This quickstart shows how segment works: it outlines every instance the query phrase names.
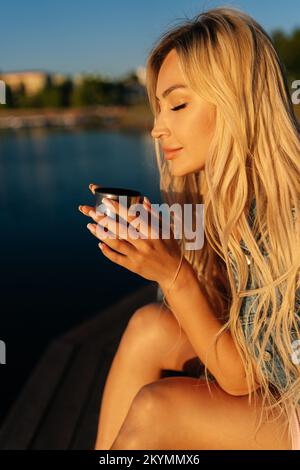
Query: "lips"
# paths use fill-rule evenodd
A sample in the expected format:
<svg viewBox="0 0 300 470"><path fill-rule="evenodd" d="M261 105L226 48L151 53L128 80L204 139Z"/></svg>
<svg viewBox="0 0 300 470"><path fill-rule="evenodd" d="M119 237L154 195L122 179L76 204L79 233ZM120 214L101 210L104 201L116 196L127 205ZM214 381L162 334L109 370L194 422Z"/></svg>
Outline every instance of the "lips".
<svg viewBox="0 0 300 470"><path fill-rule="evenodd" d="M175 155L175 154L181 150L182 150L182 146L181 148L174 148L176 149L168 148L163 148L164 154L165 159L170 160L168 159L172 159Z"/></svg>

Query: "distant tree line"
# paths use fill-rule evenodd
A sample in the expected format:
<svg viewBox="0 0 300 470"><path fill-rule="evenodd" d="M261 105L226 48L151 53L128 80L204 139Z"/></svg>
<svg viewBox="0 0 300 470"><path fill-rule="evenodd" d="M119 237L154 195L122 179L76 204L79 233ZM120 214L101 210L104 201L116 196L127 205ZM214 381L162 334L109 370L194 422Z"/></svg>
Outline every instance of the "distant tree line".
<svg viewBox="0 0 300 470"><path fill-rule="evenodd" d="M135 73L130 73L124 80L111 81L104 79L100 76L90 75L86 75L80 83L74 82L71 78L67 78L58 84L53 82L50 74L47 78L46 83L43 89L34 95L27 95L25 86L21 83L19 87L13 91L7 84L6 91L6 107L17 108L67 107L97 105L129 105L133 103L147 101L147 95L144 87L139 84L138 79ZM284 67L288 80L289 86L291 86L292 81L300 79L300 27L287 34L280 30L274 30L270 35Z"/></svg>
<svg viewBox="0 0 300 470"><path fill-rule="evenodd" d="M272 39L279 56L284 66L287 76L289 84L295 80L300 80L300 28L295 28L291 34L287 34L280 30L274 30L272 34Z"/></svg>
<svg viewBox="0 0 300 470"><path fill-rule="evenodd" d="M131 73L123 80L110 81L99 76L91 75L84 76L78 84L71 78L67 78L63 80L58 84L53 81L51 75L47 75L45 85L43 89L33 95L26 93L25 85L22 82L16 89L12 90L10 86L6 84L6 107L13 108L32 108L55 107L60 108L73 107L79 107L93 105L129 105L143 101L146 97L144 87L140 85L137 77L135 73Z"/></svg>

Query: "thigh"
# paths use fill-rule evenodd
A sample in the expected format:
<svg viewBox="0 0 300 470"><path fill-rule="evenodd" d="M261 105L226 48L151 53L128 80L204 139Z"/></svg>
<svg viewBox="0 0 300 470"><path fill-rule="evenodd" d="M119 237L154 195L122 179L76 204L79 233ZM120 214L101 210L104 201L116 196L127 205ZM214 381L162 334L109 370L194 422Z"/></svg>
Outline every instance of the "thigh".
<svg viewBox="0 0 300 470"><path fill-rule="evenodd" d="M291 449L291 439L287 429L287 424L283 414L264 415L261 424L262 397L257 393L256 404L248 402L248 396L233 396L226 393L215 383L211 383L209 388L205 380L186 377L170 377L154 382L143 387L134 400L119 435L120 444L124 443L124 448L149 449L194 449L231 450L248 449L252 450L277 449L287 450Z"/></svg>
<svg viewBox="0 0 300 470"><path fill-rule="evenodd" d="M163 304L159 302L151 302L139 308L131 317L125 331L126 342L131 344L134 351L137 354L143 350L147 349L149 360L153 359L159 361L161 369L168 369L176 371L194 372L197 377L202 369L202 364L200 360L197 356L186 334L172 312Z"/></svg>

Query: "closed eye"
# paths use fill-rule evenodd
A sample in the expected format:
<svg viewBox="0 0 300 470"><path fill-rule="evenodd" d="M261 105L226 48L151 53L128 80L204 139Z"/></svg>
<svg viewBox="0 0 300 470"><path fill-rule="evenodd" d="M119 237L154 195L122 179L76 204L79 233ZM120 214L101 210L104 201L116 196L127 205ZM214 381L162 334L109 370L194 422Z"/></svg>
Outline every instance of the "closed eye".
<svg viewBox="0 0 300 470"><path fill-rule="evenodd" d="M186 107L186 103L182 104L173 108L170 109L173 111L177 111Z"/></svg>

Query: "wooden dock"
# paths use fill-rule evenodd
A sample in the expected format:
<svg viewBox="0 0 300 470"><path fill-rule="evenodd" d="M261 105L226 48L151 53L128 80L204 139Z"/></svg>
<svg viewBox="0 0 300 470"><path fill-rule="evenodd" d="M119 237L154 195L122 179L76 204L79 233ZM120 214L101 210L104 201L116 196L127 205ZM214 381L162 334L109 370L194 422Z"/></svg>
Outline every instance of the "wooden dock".
<svg viewBox="0 0 300 470"><path fill-rule="evenodd" d="M90 320L52 342L37 365L5 421L0 430L0 450L16 450L29 449L44 450L93 449L95 443L101 398L108 372L122 335L131 316L137 308L150 302L161 300L161 292L157 287L157 283L150 283L117 303L102 311ZM173 371L163 371L161 376L182 375L194 375L194 371L190 374Z"/></svg>

